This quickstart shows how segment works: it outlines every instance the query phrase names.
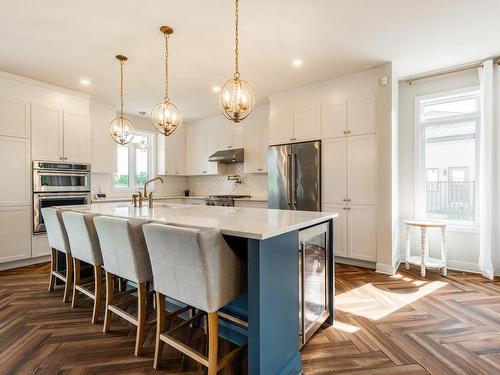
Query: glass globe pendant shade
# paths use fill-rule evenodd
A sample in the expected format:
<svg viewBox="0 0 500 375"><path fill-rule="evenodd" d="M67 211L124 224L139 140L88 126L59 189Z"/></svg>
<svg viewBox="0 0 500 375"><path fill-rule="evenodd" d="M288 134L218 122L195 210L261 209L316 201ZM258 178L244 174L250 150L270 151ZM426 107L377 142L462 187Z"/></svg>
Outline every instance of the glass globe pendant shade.
<svg viewBox="0 0 500 375"><path fill-rule="evenodd" d="M165 100L155 106L152 110L152 120L153 124L157 131L166 136L171 135L175 130L181 126L182 122L181 116L178 109L174 104L167 100Z"/></svg>
<svg viewBox="0 0 500 375"><path fill-rule="evenodd" d="M124 117L120 116L112 120L109 127L110 134L113 140L117 143L123 145L129 143L132 139L134 135L135 131L132 122Z"/></svg>
<svg viewBox="0 0 500 375"><path fill-rule="evenodd" d="M223 115L230 120L237 123L246 118L252 111L255 105L255 94L251 85L247 81L235 78L226 82L221 90L220 101L220 108Z"/></svg>

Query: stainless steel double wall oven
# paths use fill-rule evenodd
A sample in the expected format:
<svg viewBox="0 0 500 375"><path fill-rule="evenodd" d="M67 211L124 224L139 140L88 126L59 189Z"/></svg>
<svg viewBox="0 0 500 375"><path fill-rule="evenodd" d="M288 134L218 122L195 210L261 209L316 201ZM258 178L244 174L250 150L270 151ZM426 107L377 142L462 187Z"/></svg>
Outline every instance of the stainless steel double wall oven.
<svg viewBox="0 0 500 375"><path fill-rule="evenodd" d="M91 186L90 165L73 163L59 162L33 161L33 168L32 178L33 190L33 233L45 233L45 227L41 213L41 208L53 206L89 204L91 200Z"/></svg>

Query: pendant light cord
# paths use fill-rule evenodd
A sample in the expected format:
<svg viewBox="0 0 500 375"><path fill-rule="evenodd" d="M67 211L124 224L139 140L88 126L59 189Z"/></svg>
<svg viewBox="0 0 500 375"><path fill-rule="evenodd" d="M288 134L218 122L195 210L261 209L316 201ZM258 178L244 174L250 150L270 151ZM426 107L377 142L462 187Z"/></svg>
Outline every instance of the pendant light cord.
<svg viewBox="0 0 500 375"><path fill-rule="evenodd" d="M239 70L239 0L235 0L235 70L234 77L235 79L239 79L240 75Z"/></svg>
<svg viewBox="0 0 500 375"><path fill-rule="evenodd" d="M124 117L124 70L124 61L120 61L120 118L123 119Z"/></svg>
<svg viewBox="0 0 500 375"><path fill-rule="evenodd" d="M168 59L169 55L168 48L168 37L169 37L167 33L164 34L165 38L165 87L164 98L164 102L168 102L169 101L168 92Z"/></svg>

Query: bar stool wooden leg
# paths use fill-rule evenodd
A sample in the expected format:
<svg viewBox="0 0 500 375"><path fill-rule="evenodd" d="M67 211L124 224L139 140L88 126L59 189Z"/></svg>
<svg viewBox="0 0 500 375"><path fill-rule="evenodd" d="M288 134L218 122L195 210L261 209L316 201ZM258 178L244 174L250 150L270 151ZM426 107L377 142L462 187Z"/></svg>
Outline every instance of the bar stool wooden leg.
<svg viewBox="0 0 500 375"><path fill-rule="evenodd" d="M76 286L81 284L80 283L80 262L78 259L74 258L73 259L74 280L73 290L72 301L72 308L75 308L77 304L78 294L78 292Z"/></svg>
<svg viewBox="0 0 500 375"><path fill-rule="evenodd" d="M102 293L102 270L101 266L97 265L95 266L94 267L94 281L95 285L94 292L95 299L94 300L94 305L92 319L92 323L94 324L98 322L99 318L100 309Z"/></svg>
<svg viewBox="0 0 500 375"><path fill-rule="evenodd" d="M55 282L55 277L53 274L54 271L56 271L56 250L53 248L51 248L51 259L50 261L51 265L50 269L51 268L49 276L49 280L48 291L53 291Z"/></svg>
<svg viewBox="0 0 500 375"><path fill-rule="evenodd" d="M164 345L164 341L160 339L160 335L164 332L165 328L165 297L160 293L156 291L156 304L157 322L157 326L155 344L155 349L154 360L153 365L154 369L159 369L161 361Z"/></svg>
<svg viewBox="0 0 500 375"><path fill-rule="evenodd" d="M142 352L142 348L145 340L146 327L145 323L146 319L145 320L146 310L146 283L139 283L137 290L138 296L138 308L137 329L135 351L135 355L140 356Z"/></svg>
<svg viewBox="0 0 500 375"><path fill-rule="evenodd" d="M112 318L112 312L110 311L109 306L112 302L113 298L114 280L114 275L108 272L106 272L106 291L105 312L105 316L103 328L103 332L106 333L109 331Z"/></svg>
<svg viewBox="0 0 500 375"><path fill-rule="evenodd" d="M72 258L70 254L66 253L66 280L63 298L63 302L69 302L70 300L70 295L72 284L72 279L73 273L72 268Z"/></svg>
<svg viewBox="0 0 500 375"><path fill-rule="evenodd" d="M208 332L209 338L208 361L208 375L216 375L218 367L218 317L217 312L208 313Z"/></svg>

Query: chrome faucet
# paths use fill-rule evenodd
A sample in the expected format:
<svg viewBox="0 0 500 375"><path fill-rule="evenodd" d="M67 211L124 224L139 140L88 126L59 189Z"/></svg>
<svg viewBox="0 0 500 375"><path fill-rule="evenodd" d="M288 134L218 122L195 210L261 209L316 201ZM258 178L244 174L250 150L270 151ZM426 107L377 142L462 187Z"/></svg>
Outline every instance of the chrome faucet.
<svg viewBox="0 0 500 375"><path fill-rule="evenodd" d="M149 208L153 208L153 194L151 191L148 195L147 190L147 185L155 181L159 181L162 183L163 183L163 179L160 177L158 176L149 180L144 183L143 196L145 199L146 197L148 198Z"/></svg>

